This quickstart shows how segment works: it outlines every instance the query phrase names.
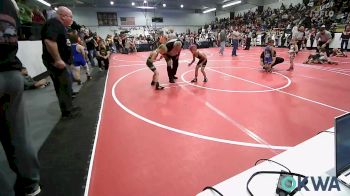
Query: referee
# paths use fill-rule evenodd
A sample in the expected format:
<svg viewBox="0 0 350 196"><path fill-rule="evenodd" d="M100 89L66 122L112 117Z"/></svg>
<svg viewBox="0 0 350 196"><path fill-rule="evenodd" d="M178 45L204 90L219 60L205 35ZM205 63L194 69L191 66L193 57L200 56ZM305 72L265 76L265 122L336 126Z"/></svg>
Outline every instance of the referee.
<svg viewBox="0 0 350 196"><path fill-rule="evenodd" d="M163 55L167 63L167 71L170 83L175 83L175 79L177 79L176 75L179 62L179 58L182 47L182 42L178 39L171 39L173 40L169 40L166 44L167 49L167 53L166 53Z"/></svg>

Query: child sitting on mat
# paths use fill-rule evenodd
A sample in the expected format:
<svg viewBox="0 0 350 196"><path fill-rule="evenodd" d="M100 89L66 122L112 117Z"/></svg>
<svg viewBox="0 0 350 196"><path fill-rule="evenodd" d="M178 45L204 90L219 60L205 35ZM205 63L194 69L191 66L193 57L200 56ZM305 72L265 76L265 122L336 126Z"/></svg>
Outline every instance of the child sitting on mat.
<svg viewBox="0 0 350 196"><path fill-rule="evenodd" d="M266 46L260 56L260 64L265 71L268 72L272 72L272 70L274 66L283 62L284 62L284 59L281 57L277 57L276 51L273 49L274 41L275 40L269 39Z"/></svg>
<svg viewBox="0 0 350 196"><path fill-rule="evenodd" d="M152 79L151 85L154 86L155 84L155 89L157 90L161 90L165 88L159 84L159 73L156 69L156 68L153 63L153 62L158 61L162 58L160 57L158 60L157 57L160 53L161 55L165 54L167 51L167 46L166 48L165 44L161 44L157 49L151 52L149 57L148 58L146 62L147 67L148 66L150 70L154 72Z"/></svg>
<svg viewBox="0 0 350 196"><path fill-rule="evenodd" d="M189 48L192 54L193 54L193 58L192 62L187 65L189 66L193 65L192 64L195 60L195 58L198 58L199 60L195 69L195 78L190 82L192 83L197 82L198 70L200 67L201 69L201 71L204 77L204 78L203 82L207 82L208 80L206 76L206 74L204 70L207 63L207 58L205 54L197 50L197 46L195 45L191 45Z"/></svg>

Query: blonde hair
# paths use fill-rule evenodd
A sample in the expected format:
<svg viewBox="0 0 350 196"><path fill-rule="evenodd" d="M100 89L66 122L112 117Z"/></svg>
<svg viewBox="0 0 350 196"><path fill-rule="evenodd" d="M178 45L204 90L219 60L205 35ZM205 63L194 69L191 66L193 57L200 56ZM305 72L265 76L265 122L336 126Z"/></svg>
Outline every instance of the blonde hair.
<svg viewBox="0 0 350 196"><path fill-rule="evenodd" d="M157 49L158 52L162 50L163 51L166 53L167 52L167 48L165 44L163 44L159 45L159 47Z"/></svg>
<svg viewBox="0 0 350 196"><path fill-rule="evenodd" d="M174 44L174 46L178 46L182 47L182 42L180 41L175 41Z"/></svg>

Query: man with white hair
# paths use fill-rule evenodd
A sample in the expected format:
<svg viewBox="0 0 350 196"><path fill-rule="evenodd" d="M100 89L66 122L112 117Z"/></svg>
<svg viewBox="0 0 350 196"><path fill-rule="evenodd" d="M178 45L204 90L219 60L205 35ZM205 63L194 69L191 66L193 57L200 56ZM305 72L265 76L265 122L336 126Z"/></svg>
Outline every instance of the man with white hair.
<svg viewBox="0 0 350 196"><path fill-rule="evenodd" d="M169 33L170 32L167 37L168 40L177 39L178 38L174 32L174 29L170 28L172 29L169 29Z"/></svg>
<svg viewBox="0 0 350 196"><path fill-rule="evenodd" d="M52 79L59 102L60 110L61 108L62 118L72 118L78 116L80 108L76 107L73 107L72 100L72 80L69 72L66 65L72 64L70 62L71 53L69 48L67 44L67 33L66 28L70 26L73 23L71 10L64 6L58 8L56 17L51 19L46 22L42 29L41 35L42 39L43 53L42 58L44 64L48 70Z"/></svg>
<svg viewBox="0 0 350 196"><path fill-rule="evenodd" d="M175 83L175 79L177 79L176 74L179 62L179 58L182 47L182 43L180 40L176 39L171 39L173 40L169 40L166 44L167 49L167 53L163 55L167 63L167 70L170 84L171 83Z"/></svg>
<svg viewBox="0 0 350 196"><path fill-rule="evenodd" d="M23 92L24 88L24 81L20 71L22 67L22 63L16 56L18 48L17 24L19 8L14 0L1 0L0 3L0 86L0 140L6 155L9 166L16 175L16 181L14 187L8 187L13 185L7 181L9 176L0 175L0 195L13 196L15 195L34 196L38 195L41 191L39 184L40 177L39 168L39 162L37 154L33 147L32 139L28 129L29 126L24 104Z"/></svg>

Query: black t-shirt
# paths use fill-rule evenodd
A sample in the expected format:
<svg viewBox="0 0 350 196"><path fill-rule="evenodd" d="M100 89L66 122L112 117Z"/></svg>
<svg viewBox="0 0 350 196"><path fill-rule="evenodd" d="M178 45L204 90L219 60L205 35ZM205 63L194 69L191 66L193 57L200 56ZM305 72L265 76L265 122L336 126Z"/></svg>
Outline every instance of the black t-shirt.
<svg viewBox="0 0 350 196"><path fill-rule="evenodd" d="M126 42L126 38L123 38L122 41L122 46L125 47Z"/></svg>
<svg viewBox="0 0 350 196"><path fill-rule="evenodd" d="M174 47L174 43L177 41L181 41L178 39L171 39L173 40L169 40L166 44L167 50L169 53Z"/></svg>
<svg viewBox="0 0 350 196"><path fill-rule="evenodd" d="M0 72L14 70L20 70L22 66L21 62L16 56L18 48L17 25L19 21L15 7L11 0L1 0L0 3L0 52Z"/></svg>
<svg viewBox="0 0 350 196"><path fill-rule="evenodd" d="M83 38L86 40L86 44L87 50L91 50L95 49L94 40L93 41L93 36L88 35ZM87 39L90 39L90 41L87 41Z"/></svg>
<svg viewBox="0 0 350 196"><path fill-rule="evenodd" d="M42 57L44 61L51 63L55 62L51 55L48 51L44 42L45 39L48 39L57 43L58 48L60 56L65 63L70 64L70 57L71 55L69 47L67 44L67 32L63 24L56 18L52 18L47 21L43 27L41 33L43 49L43 53Z"/></svg>
<svg viewBox="0 0 350 196"><path fill-rule="evenodd" d="M114 43L115 43L116 47L120 47L119 39L116 35L113 39Z"/></svg>
<svg viewBox="0 0 350 196"><path fill-rule="evenodd" d="M350 38L350 34L346 35L345 36L344 31L341 35L341 38L344 40L349 40Z"/></svg>

